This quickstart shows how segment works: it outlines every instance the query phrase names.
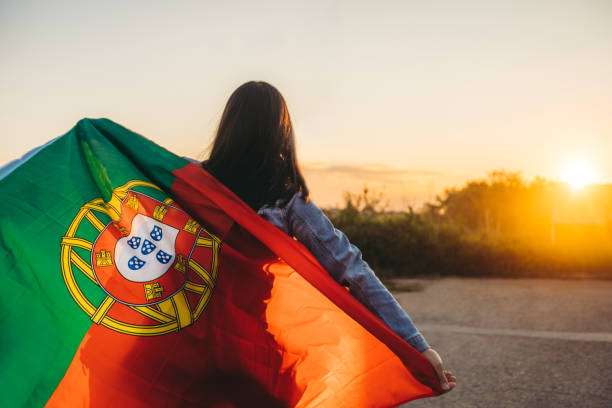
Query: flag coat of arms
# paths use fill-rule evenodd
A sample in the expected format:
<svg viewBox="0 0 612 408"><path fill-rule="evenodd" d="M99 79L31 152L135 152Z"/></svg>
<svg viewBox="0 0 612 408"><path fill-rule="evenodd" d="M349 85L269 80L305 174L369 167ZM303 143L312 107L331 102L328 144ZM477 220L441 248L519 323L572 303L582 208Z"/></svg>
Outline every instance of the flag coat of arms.
<svg viewBox="0 0 612 408"><path fill-rule="evenodd" d="M338 285L302 245L260 217L206 171L107 119L82 119L71 131L4 168L0 174L0 264L1 347L0 382L4 406L95 407L222 407L263 406L332 407L387 407L442 393L432 365Z"/></svg>

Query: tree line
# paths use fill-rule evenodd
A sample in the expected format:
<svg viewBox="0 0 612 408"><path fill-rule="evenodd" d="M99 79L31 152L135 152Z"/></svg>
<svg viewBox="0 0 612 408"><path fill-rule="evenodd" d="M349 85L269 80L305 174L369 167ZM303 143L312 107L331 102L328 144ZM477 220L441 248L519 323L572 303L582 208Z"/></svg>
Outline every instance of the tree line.
<svg viewBox="0 0 612 408"><path fill-rule="evenodd" d="M410 207L403 211L386 210L384 196L367 188L358 193L346 193L343 208L326 210L328 216L337 228L345 232L351 241L362 250L364 258L382 277L417 276L452 276L612 278L612 185L589 186L578 192L561 183L539 178L527 183L519 173L499 170L491 173L484 179L470 181L463 186L448 189L418 212Z"/></svg>

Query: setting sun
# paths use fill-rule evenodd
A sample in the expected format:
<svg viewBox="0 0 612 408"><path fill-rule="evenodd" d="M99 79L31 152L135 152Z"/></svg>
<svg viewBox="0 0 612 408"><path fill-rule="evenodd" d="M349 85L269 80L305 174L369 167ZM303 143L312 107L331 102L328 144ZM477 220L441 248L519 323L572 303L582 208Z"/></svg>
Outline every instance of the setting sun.
<svg viewBox="0 0 612 408"><path fill-rule="evenodd" d="M573 161L567 165L562 175L562 180L567 183L571 186L576 189L586 186L586 185L594 183L596 177L595 172L593 166L589 163L585 161Z"/></svg>

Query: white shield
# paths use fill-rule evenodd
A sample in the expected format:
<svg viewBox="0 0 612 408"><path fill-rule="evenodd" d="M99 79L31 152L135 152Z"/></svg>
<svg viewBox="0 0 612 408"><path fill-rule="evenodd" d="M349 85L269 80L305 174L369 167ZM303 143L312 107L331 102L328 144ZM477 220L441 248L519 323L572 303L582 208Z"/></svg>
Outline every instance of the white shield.
<svg viewBox="0 0 612 408"><path fill-rule="evenodd" d="M179 230L175 228L157 221L150 217L138 214L133 218L130 235L118 240L115 247L115 263L120 274L126 279L133 282L145 282L153 280L163 275L173 263L175 258L175 243Z"/></svg>

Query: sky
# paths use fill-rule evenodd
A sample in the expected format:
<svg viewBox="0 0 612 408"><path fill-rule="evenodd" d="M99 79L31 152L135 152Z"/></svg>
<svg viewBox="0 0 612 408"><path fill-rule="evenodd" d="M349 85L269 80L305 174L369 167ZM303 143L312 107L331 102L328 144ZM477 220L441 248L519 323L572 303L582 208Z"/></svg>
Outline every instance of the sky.
<svg viewBox="0 0 612 408"><path fill-rule="evenodd" d="M612 2L608 0L542 1L256 1L129 1L0 1L0 166L70 129L82 117L108 117L180 155L203 159L229 94L247 80L265 80L280 89L288 104L297 137L298 156L314 201L323 206L342 205L344 191L359 192L365 185L386 195L391 207L417 206L450 188L498 169L521 172L527 180L537 175L558 180L576 160L588 163L597 182L612 182Z"/></svg>

